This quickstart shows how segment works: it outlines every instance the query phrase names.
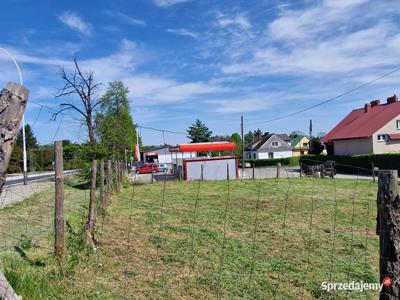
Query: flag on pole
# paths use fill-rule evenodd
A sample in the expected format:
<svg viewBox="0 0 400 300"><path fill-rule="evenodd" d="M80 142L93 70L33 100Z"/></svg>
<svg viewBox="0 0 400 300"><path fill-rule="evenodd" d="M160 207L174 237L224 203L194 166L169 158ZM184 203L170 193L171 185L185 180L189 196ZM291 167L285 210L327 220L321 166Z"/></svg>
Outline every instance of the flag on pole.
<svg viewBox="0 0 400 300"><path fill-rule="evenodd" d="M140 145L136 144L135 149L135 154L137 161L140 161L140 157L139 146Z"/></svg>

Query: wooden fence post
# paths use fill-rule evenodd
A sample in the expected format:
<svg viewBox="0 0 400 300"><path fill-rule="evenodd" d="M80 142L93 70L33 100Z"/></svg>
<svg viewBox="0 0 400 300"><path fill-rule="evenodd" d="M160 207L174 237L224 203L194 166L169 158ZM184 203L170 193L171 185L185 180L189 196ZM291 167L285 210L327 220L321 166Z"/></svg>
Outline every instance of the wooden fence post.
<svg viewBox="0 0 400 300"><path fill-rule="evenodd" d="M29 94L29 90L25 87L21 85L13 83L8 83L6 87L0 92L0 173L0 195L1 193L5 182L5 178L12 152L12 148L19 128L20 122L24 113ZM8 282L4 275L0 270L0 295L6 300L14 300L21 299L15 292L12 287Z"/></svg>
<svg viewBox="0 0 400 300"><path fill-rule="evenodd" d="M252 167L252 179L255 179L255 162L253 162Z"/></svg>
<svg viewBox="0 0 400 300"><path fill-rule="evenodd" d="M117 194L118 190L118 162L116 159L114 162L114 172L115 176L114 185L114 189Z"/></svg>
<svg viewBox="0 0 400 300"><path fill-rule="evenodd" d="M107 160L107 201L110 202L111 202L112 186L112 169L111 160Z"/></svg>
<svg viewBox="0 0 400 300"><path fill-rule="evenodd" d="M280 178L280 170L281 164L279 161L277 164L277 178Z"/></svg>
<svg viewBox="0 0 400 300"><path fill-rule="evenodd" d="M97 160L92 160L91 177L91 183L90 192L89 203L87 219L85 226L86 233L87 232L90 236L93 241L94 239L95 217L95 198L96 190L97 168Z"/></svg>
<svg viewBox="0 0 400 300"><path fill-rule="evenodd" d="M64 218L64 188L63 165L63 148L62 141L57 141L54 143L55 151L55 217L55 241L54 245L55 255L61 258L64 258L67 250L66 247L65 221Z"/></svg>
<svg viewBox="0 0 400 300"><path fill-rule="evenodd" d="M105 199L104 182L104 161L102 158L100 161L100 204L103 209L105 207L106 197Z"/></svg>
<svg viewBox="0 0 400 300"><path fill-rule="evenodd" d="M400 291L400 287L398 284L400 277L400 260L398 259L400 256L400 199L398 193L398 174L397 170L384 170L379 172L378 183L377 206L378 210L376 231L379 236L380 250L380 283L382 283L385 277L390 277L392 284L388 286L384 286L380 294L380 299L399 299Z"/></svg>

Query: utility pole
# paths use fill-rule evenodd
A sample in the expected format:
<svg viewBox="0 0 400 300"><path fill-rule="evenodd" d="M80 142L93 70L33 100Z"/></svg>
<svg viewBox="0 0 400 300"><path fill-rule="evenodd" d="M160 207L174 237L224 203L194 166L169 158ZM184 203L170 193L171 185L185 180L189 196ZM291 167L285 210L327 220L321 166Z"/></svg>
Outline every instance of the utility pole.
<svg viewBox="0 0 400 300"><path fill-rule="evenodd" d="M312 136L312 134L313 128L312 119L310 119L309 126L309 138L313 137Z"/></svg>
<svg viewBox="0 0 400 300"><path fill-rule="evenodd" d="M242 146L242 150L241 148L242 152L242 179L244 175L245 160L244 145L244 120L242 115L241 118L241 132Z"/></svg>

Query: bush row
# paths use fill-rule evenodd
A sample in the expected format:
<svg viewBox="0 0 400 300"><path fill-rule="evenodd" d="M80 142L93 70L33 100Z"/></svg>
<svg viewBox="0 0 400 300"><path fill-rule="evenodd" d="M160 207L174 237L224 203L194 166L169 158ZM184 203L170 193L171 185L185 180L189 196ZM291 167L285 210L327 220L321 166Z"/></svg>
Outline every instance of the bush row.
<svg viewBox="0 0 400 300"><path fill-rule="evenodd" d="M400 171L400 154L396 154L371 154L348 156L337 156L333 155L325 156L314 156L310 155L301 157L300 162L307 165L312 165L330 160L336 162L336 168L338 172L343 173L358 174L356 173L365 174L371 174L372 170L372 164L380 169L394 169Z"/></svg>
<svg viewBox="0 0 400 300"><path fill-rule="evenodd" d="M251 166L258 167L272 166L276 166L279 161L282 165L289 166L298 166L299 164L299 158L301 157L288 157L288 158L268 159L249 159L244 161L247 162L251 164Z"/></svg>

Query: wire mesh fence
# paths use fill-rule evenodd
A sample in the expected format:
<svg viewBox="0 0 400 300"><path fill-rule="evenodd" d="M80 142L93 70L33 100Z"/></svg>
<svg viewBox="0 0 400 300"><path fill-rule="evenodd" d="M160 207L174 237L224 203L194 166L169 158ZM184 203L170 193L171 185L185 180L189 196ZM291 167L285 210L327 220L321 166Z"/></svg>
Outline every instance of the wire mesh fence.
<svg viewBox="0 0 400 300"><path fill-rule="evenodd" d="M132 184L132 178L140 175L126 174L125 187L113 197L105 212L98 214L96 225L96 249L78 264L72 277L64 280L57 292L67 295L96 295L100 298L200 298L204 299L219 298L227 299L240 298L258 299L289 298L337 298L346 297L363 299L376 297L378 292L369 290L355 293L350 291L323 291L322 282L356 282L379 283L379 242L375 232L377 184L372 181L372 177L355 167L352 178L341 179L337 176L321 178L314 176L291 176L290 170L281 167L286 176L263 178L261 168L254 171L259 173L254 180L236 180L179 182L162 175L152 184ZM32 195L19 204L0 210L0 251L22 249L27 256L40 259L52 254L54 238L54 194L51 185L48 189ZM66 183L65 194L65 215L73 231L68 233L70 240L84 220L89 196L88 186ZM39 189L41 182L33 182L31 189Z"/></svg>

